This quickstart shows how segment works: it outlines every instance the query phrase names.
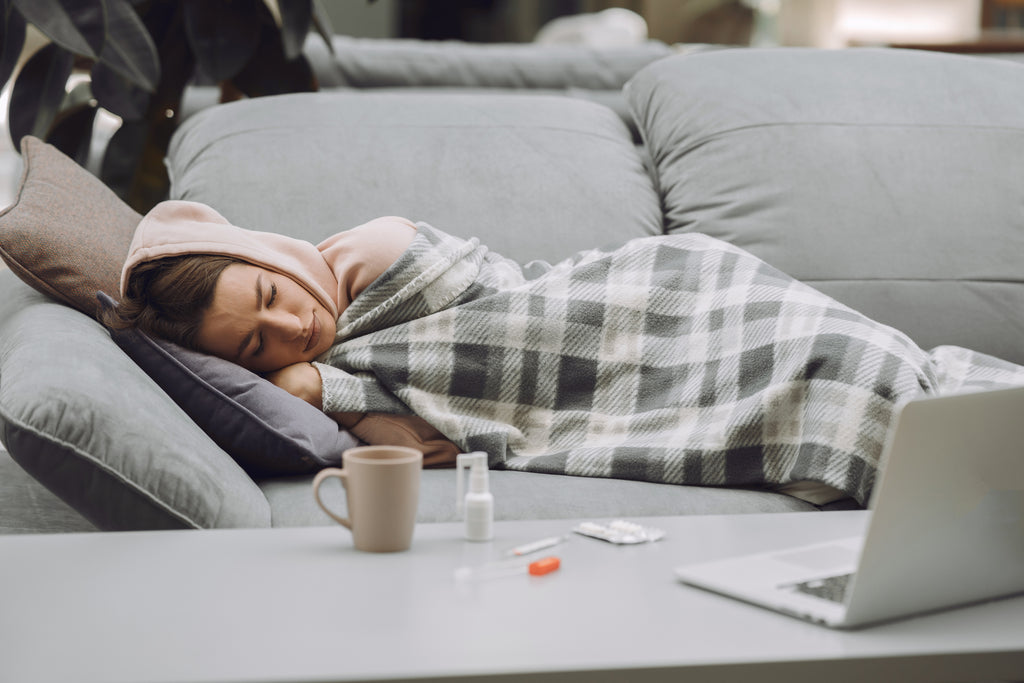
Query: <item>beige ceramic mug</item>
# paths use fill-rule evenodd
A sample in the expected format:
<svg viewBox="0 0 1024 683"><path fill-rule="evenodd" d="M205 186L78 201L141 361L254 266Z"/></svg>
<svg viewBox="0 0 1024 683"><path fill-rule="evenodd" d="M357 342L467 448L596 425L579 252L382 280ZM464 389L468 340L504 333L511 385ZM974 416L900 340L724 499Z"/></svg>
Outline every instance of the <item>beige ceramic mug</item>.
<svg viewBox="0 0 1024 683"><path fill-rule="evenodd" d="M423 453L412 448L395 446L366 446L346 450L343 455L343 468L324 468L314 478L313 491L316 502L329 516L352 532L355 549L371 552L390 552L406 550L410 547L417 513ZM348 518L344 517L329 509L321 499L320 488L323 482L330 477L339 477L346 491Z"/></svg>

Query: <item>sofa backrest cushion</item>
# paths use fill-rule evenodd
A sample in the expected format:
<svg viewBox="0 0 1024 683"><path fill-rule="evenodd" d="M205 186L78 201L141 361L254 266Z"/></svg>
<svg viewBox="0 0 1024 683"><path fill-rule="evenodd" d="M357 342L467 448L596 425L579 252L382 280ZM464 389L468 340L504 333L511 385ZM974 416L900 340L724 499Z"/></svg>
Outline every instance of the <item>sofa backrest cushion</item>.
<svg viewBox="0 0 1024 683"><path fill-rule="evenodd" d="M607 107L571 98L537 96L328 92L258 98L207 109L189 118L177 131L168 154L172 198L198 201L212 206L234 224L255 230L278 231L314 242L382 215L399 215L427 222L454 235L480 238L483 244L516 261L559 260L580 250L662 232L661 210L653 183L624 123Z"/></svg>
<svg viewBox="0 0 1024 683"><path fill-rule="evenodd" d="M924 52L877 49L824 50L781 48L727 50L666 59L644 68L626 87L627 97L656 168L669 232L703 232L740 246L870 316L905 331L925 348L952 343L1024 363L1024 182L1024 68L1011 62Z"/></svg>

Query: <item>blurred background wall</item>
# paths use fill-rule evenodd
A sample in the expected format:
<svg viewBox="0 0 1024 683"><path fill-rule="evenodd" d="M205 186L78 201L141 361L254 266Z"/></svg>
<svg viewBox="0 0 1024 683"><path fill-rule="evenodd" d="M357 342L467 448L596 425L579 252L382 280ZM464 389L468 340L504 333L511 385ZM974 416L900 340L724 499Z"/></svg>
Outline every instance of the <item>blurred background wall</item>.
<svg viewBox="0 0 1024 683"><path fill-rule="evenodd" d="M541 27L555 18L619 7L635 12L646 20L649 37L671 43L772 44L835 47L869 44L974 42L983 31L997 29L1018 34L1024 30L1024 0L375 0L323 0L338 33L363 37L401 37L439 40L456 39L477 42L530 42Z"/></svg>

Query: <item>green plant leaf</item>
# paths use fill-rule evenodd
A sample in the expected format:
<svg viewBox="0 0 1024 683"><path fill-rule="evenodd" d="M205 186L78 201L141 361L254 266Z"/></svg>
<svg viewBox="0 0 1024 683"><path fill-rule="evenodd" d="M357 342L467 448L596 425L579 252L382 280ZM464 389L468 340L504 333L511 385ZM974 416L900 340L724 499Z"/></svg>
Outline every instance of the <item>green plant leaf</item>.
<svg viewBox="0 0 1024 683"><path fill-rule="evenodd" d="M55 43L51 43L39 50L28 60L15 80L11 93L8 118L11 138L16 150L20 148L21 137L31 134L41 139L45 138L65 96L65 87L72 70L74 58L72 54Z"/></svg>
<svg viewBox="0 0 1024 683"><path fill-rule="evenodd" d="M174 127L168 119L161 118L135 122L124 122L108 143L101 166L100 178L139 213L144 213L167 197L169 182L166 168L163 162L169 139Z"/></svg>
<svg viewBox="0 0 1024 683"><path fill-rule="evenodd" d="M97 111L97 107L87 100L67 109L63 109L56 118L45 140L56 147L83 167L87 164L91 147L93 125Z"/></svg>
<svg viewBox="0 0 1024 683"><path fill-rule="evenodd" d="M149 126L145 121L125 122L121 125L108 142L100 170L100 179L125 201L131 190L147 138Z"/></svg>
<svg viewBox="0 0 1024 683"><path fill-rule="evenodd" d="M266 11L261 0L234 0L230 2L202 0L184 0L185 31L199 67L204 74L216 81L226 80L236 75L251 58L260 40L261 22L260 8Z"/></svg>
<svg viewBox="0 0 1024 683"><path fill-rule="evenodd" d="M161 77L156 92L151 95L144 117L137 121L124 121L108 145L100 172L100 178L138 213L146 213L157 203L167 197L169 182L164 161L171 136L178 125L183 91L196 72L196 63L184 30L184 2L163 0L139 4L141 18L157 46L161 67Z"/></svg>
<svg viewBox="0 0 1024 683"><path fill-rule="evenodd" d="M281 32L285 55L287 59L293 59L301 55L308 32L309 33L312 20L312 0L278 0L278 6L281 17Z"/></svg>
<svg viewBox="0 0 1024 683"><path fill-rule="evenodd" d="M316 91L317 85L311 68L304 55L289 61L285 56L282 38L272 21L263 25L259 45L252 58L238 74L231 80L232 84L249 97L255 97L295 92Z"/></svg>
<svg viewBox="0 0 1024 683"><path fill-rule="evenodd" d="M105 0L107 8L107 39L100 57L100 61L123 76L135 85L149 92L155 91L160 77L160 66L156 48L148 31L139 16L127 0Z"/></svg>
<svg viewBox="0 0 1024 683"><path fill-rule="evenodd" d="M28 22L33 24L50 39L73 54L96 59L103 49L106 31L106 11L105 0L13 0L14 4Z"/></svg>
<svg viewBox="0 0 1024 683"><path fill-rule="evenodd" d="M60 106L61 111L72 108L85 103L89 103L92 107L96 105L95 98L93 97L91 83L88 81L81 81L71 91L66 93Z"/></svg>
<svg viewBox="0 0 1024 683"><path fill-rule="evenodd" d="M93 92L100 106L125 120L133 121L142 119L146 113L151 97L150 93L138 87L118 72L103 62L99 62L92 67L91 74Z"/></svg>
<svg viewBox="0 0 1024 683"><path fill-rule="evenodd" d="M2 0L0 7L0 20L2 24L0 28L0 38L3 42L0 51L0 87L6 84L16 66L25 42L26 28L26 22L18 10L14 8L10 0Z"/></svg>
<svg viewBox="0 0 1024 683"><path fill-rule="evenodd" d="M321 0L312 0L313 25L317 32L323 39L327 46L330 53L334 54L332 38L334 31L330 18L323 6Z"/></svg>

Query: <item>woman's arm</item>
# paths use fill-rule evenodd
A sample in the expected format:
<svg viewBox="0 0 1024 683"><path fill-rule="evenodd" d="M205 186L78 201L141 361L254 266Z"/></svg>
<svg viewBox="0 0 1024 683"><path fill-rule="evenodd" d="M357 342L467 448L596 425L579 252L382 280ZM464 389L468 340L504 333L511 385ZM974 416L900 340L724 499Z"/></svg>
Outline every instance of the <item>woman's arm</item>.
<svg viewBox="0 0 1024 683"><path fill-rule="evenodd" d="M326 414L359 439L371 445L389 445L408 446L424 452L424 467L453 466L460 449L426 421L414 415L394 415L379 413L337 412ZM320 372L310 363L296 363L265 376L269 381L322 410L322 382Z"/></svg>
<svg viewBox="0 0 1024 683"><path fill-rule="evenodd" d="M263 375L267 380L312 405L322 411L322 394L323 390L321 375L314 365L308 362L302 362L289 365L279 370Z"/></svg>
<svg viewBox="0 0 1024 683"><path fill-rule="evenodd" d="M420 451L424 454L423 467L435 467L454 466L460 449L426 421L414 415L395 415L379 413L369 413L363 414L351 413L328 414L359 439L371 445L394 445L411 447Z"/></svg>

